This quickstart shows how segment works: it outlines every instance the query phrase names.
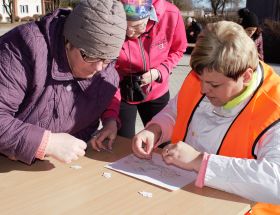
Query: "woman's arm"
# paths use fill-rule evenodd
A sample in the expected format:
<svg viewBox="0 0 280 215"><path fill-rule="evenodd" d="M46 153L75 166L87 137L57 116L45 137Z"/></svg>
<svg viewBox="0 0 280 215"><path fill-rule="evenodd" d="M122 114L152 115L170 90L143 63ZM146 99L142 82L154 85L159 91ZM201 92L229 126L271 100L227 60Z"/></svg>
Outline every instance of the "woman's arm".
<svg viewBox="0 0 280 215"><path fill-rule="evenodd" d="M157 146L164 142L166 142L170 140L172 135L177 115L177 94L175 97L170 100L164 109L160 111L157 115L155 115L152 119L146 126L147 127L151 124L156 124L160 126L162 132L161 136L157 142L155 146Z"/></svg>
<svg viewBox="0 0 280 215"><path fill-rule="evenodd" d="M27 97L29 79L33 77L31 74L35 66L32 64L37 60L30 56L30 50L26 47L31 47L22 42L19 35L14 35L18 32L14 31L1 38L0 43L0 114L1 118L0 123L0 153L4 154L7 156L30 164L34 158L37 150L41 142L45 129L41 128L38 126L30 124L16 118L16 116L25 97ZM28 40L32 42L32 37Z"/></svg>
<svg viewBox="0 0 280 215"><path fill-rule="evenodd" d="M266 202L276 204L280 204L280 122L273 127L269 129L259 141L256 148L257 159L246 159L226 157L218 155L210 155L208 162L204 181L204 185L236 194L257 202Z"/></svg>

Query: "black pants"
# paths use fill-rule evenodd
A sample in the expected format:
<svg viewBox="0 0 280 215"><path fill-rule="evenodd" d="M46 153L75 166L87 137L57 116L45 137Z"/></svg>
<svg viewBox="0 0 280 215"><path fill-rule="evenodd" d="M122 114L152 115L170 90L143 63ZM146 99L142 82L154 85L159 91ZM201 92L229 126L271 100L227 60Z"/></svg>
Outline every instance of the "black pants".
<svg viewBox="0 0 280 215"><path fill-rule="evenodd" d="M164 108L167 104L169 100L170 96L169 91L162 96L154 100L142 103L136 105L132 104L129 104L123 101L121 102L120 111L120 117L122 126L118 132L118 135L129 138L132 138L135 134L135 125L136 123L137 109L143 123L144 127L152 118L154 116Z"/></svg>

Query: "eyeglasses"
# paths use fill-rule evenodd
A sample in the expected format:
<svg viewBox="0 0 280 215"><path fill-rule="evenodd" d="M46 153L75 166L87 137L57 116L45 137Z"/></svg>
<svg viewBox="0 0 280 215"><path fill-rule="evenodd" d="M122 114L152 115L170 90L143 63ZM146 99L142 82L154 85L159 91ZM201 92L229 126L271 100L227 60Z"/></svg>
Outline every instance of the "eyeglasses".
<svg viewBox="0 0 280 215"><path fill-rule="evenodd" d="M90 63L96 63L101 61L105 64L108 64L116 60L117 59L105 59L89 56L87 55L84 50L80 49L80 52L81 56L85 62Z"/></svg>

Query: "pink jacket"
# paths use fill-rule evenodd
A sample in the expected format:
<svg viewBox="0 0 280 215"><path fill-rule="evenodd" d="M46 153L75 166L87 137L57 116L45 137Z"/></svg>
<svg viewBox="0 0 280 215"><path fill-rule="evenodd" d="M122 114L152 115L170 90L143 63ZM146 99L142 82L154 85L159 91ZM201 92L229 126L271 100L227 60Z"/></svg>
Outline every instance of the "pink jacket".
<svg viewBox="0 0 280 215"><path fill-rule="evenodd" d="M157 82L155 80L151 85L142 90L146 91L150 86L151 90L144 101L150 101L158 98L168 91L169 75L171 74L172 70L178 63L186 49L187 45L184 23L179 10L176 6L164 0L153 0L153 5L155 8L158 19L158 22L156 22L149 20L146 30L141 36L135 39L127 39L123 45L120 55L116 64L116 68L119 73L121 78L130 74L131 73L144 73L150 69L155 68L159 70L161 74L161 80Z"/></svg>

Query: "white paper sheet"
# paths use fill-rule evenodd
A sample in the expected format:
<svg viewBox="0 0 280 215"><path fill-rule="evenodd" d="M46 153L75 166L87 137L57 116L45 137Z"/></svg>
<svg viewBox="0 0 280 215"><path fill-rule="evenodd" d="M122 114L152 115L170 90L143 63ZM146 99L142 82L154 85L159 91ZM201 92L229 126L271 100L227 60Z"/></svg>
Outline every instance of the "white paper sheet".
<svg viewBox="0 0 280 215"><path fill-rule="evenodd" d="M131 154L115 162L109 164L105 166L105 167L134 177L171 190L177 190L188 184L192 182L196 179L197 174L195 172L183 170L172 165L166 165L162 159L161 155L154 153L152 160L148 160L140 159L135 156Z"/></svg>

